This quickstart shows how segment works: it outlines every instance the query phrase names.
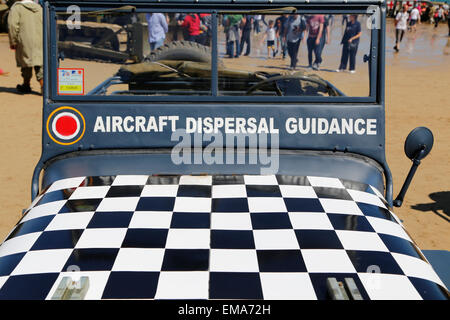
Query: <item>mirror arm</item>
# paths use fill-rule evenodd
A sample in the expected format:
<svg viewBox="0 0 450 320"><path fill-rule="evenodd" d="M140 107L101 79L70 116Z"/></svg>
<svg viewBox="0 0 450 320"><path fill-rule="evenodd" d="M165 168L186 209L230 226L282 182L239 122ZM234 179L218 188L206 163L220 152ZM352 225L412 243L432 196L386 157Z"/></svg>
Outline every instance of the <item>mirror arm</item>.
<svg viewBox="0 0 450 320"><path fill-rule="evenodd" d="M396 207L401 207L402 204L406 193L413 178L417 169L421 162L419 159L421 159L423 154L425 151L425 146L423 146L421 150L418 153L415 158L412 159L413 164L398 195L392 204Z"/></svg>

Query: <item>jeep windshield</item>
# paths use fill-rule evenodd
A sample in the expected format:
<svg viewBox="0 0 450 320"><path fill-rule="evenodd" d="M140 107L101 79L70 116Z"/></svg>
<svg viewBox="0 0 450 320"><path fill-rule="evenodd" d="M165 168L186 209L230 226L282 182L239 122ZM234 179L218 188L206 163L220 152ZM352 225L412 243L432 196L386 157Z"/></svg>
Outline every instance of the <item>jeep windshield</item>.
<svg viewBox="0 0 450 320"><path fill-rule="evenodd" d="M54 12L57 21L51 26L55 31L51 39L54 60L51 64L51 76L56 82L53 91L53 99L66 98L88 99L98 96L133 100L137 97L146 99L184 97L204 97L227 99L251 97L291 97L294 101L310 97L329 98L350 97L366 98L375 96L370 69L375 70L376 57L370 58L375 33L373 28L367 27L369 14L315 14L291 8L286 8L267 11L242 10L233 12L207 11L163 12L152 9L130 7L97 9L65 7Z"/></svg>

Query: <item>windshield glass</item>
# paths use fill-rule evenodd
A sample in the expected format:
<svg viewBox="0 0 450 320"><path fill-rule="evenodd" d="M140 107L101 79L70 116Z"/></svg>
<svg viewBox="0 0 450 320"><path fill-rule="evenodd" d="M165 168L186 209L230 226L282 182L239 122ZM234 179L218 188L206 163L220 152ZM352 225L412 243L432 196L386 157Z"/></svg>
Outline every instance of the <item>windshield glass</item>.
<svg viewBox="0 0 450 320"><path fill-rule="evenodd" d="M368 64L363 62L363 56L368 53L370 42L370 31L362 28L357 16L339 15L320 15L282 14L280 15L222 15L218 18L221 22L219 29L219 55L227 69L246 71L251 79L233 79L219 73L220 93L224 95L240 94L240 90L234 92L233 87L243 85L253 95L278 95L337 96L343 93L350 96L369 96L369 83Z"/></svg>
<svg viewBox="0 0 450 320"><path fill-rule="evenodd" d="M55 76L57 84L56 93L61 96L70 95L92 96L97 95L120 96L279 96L366 97L370 95L369 63L365 62L370 54L371 40L371 30L366 28L366 15L345 15L288 13L260 14L252 12L235 14L199 12L124 12L109 10L91 12L80 10L74 19L73 12L58 12L54 39L57 43Z"/></svg>

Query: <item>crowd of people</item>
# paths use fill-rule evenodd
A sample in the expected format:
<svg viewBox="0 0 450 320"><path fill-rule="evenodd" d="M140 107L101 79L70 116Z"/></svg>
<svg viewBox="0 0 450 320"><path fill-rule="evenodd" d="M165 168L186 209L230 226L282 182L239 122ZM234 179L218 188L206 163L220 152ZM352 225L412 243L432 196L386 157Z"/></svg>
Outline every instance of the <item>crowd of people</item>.
<svg viewBox="0 0 450 320"><path fill-rule="evenodd" d="M229 58L238 58L242 55L247 56L251 54L254 38L252 34L264 33L261 41L257 44L259 48L264 43L267 50L267 58L274 58L279 54L284 60L288 55L290 59L289 69L293 70L297 68L300 46L302 42L306 43L308 67L318 71L322 61L322 53L326 44L330 44L330 30L334 20L334 15L304 15L296 14L283 14L277 17L269 16L271 20L266 21L267 16L259 15L229 14L220 17L220 22L225 34L225 55ZM426 9L431 18L430 21L436 28L441 21L445 20L449 21L449 37L450 35L450 19L448 19L448 6L444 5L424 8L421 4L411 7L405 4L395 15L395 52L400 52L400 43L407 31L415 32ZM336 71L341 72L347 69L353 74L356 70L356 57L361 36L361 25L357 15L342 15L342 23L344 32L340 43L342 47L340 63ZM177 17L180 26L188 29L188 35L184 39L191 39L204 44L207 37L200 37L209 33L209 25L203 22L205 17L200 14L193 14L188 16Z"/></svg>
<svg viewBox="0 0 450 320"><path fill-rule="evenodd" d="M395 52L400 52L400 43L403 39L404 35L408 31L416 32L417 28L416 29L417 24L422 24L422 15L428 15L430 24L434 24L434 28L437 28L441 20L442 21L447 20L449 31L448 35L450 38L450 30L449 5L430 6L424 7L419 3L415 6L409 6L405 3L401 8L401 10L394 11L395 37L395 43L394 48Z"/></svg>
<svg viewBox="0 0 450 320"><path fill-rule="evenodd" d="M449 5L446 3L436 3L417 1L417 0L413 2L413 4L408 6L408 11L412 17L410 17L408 30L417 22L423 21L427 21L431 24L434 24L435 29L439 24L439 23L447 21L449 28L449 37L450 35ZM402 1L398 1L395 8L392 8L390 14L392 17L396 17L398 13L402 12L404 5Z"/></svg>
<svg viewBox="0 0 450 320"><path fill-rule="evenodd" d="M293 13L276 16L231 14L219 15L219 22L225 34L225 55L230 58L237 58L242 55L247 56L251 54L255 36L261 33L259 47L264 43L267 50L267 58L274 58L279 55L284 59L289 55L290 61L289 68L294 71L297 67L301 42L306 43L308 67L318 71L322 62L322 53L326 45L330 43L330 30L334 20L334 15L304 15ZM10 45L11 49L15 50L17 66L21 68L23 83L16 86L20 93L31 93L30 83L33 70L39 83L43 87L42 36L42 7L33 0L19 0L11 8L8 21ZM168 15L161 13L147 13L146 18L148 26L148 39L151 51L156 50L164 44L171 25L171 40L183 40L195 42L209 46L212 38L212 15L205 13L181 13ZM405 5L395 13L395 52L399 52L401 42L407 31L415 32L417 24L421 23L425 11L436 28L442 20L448 20L450 33L449 7L445 5L425 9L420 5L412 7ZM348 69L350 73L354 73L356 68L356 58L361 35L361 26L357 15L342 15L343 34L340 43L342 47L340 63L336 71L341 72Z"/></svg>
<svg viewBox="0 0 450 320"><path fill-rule="evenodd" d="M205 45L209 45L211 37L211 14L204 13L198 14L195 13L191 14L186 14L178 13L171 17L162 13L149 13L145 15L147 21L150 47L151 51L155 50L163 45L167 34L169 31L169 25L172 21L174 27L172 40L178 40L181 31L183 40L195 42Z"/></svg>
<svg viewBox="0 0 450 320"><path fill-rule="evenodd" d="M265 25L264 35L261 42L266 44L267 50L267 58L273 57L274 59L279 53L284 60L288 55L290 59L290 69L293 70L297 68L300 45L302 42L306 42L308 62L308 67L313 69L318 70L322 62L322 53L326 44L330 44L330 29L334 19L334 15L323 15L319 14L306 16L295 13L296 14L283 14L275 19L267 22L263 19L258 19L251 15L224 15L222 23L224 29L226 41L226 55L230 58L238 58L243 52L244 46L246 46L245 57L251 53L251 36L252 30L256 33L262 32L258 23L262 21ZM346 69L348 64L350 73L355 73L355 67L356 55L361 35L361 26L357 19L357 15L351 15L350 18L344 16L345 24L345 28L341 43L342 47L341 63L336 71L340 72Z"/></svg>
<svg viewBox="0 0 450 320"><path fill-rule="evenodd" d="M230 58L237 58L242 55L247 56L251 54L252 46L252 34L263 33L261 43L265 42L267 49L267 58L276 57L279 53L284 60L288 54L291 60L290 68L294 70L297 66L299 50L302 40L306 43L308 54L309 67L318 70L322 61L322 52L326 44L330 42L330 25L335 17L331 15L316 15L306 16L298 14L283 14L273 20L265 21L265 16L259 15L228 14L221 16L220 22L225 33L226 55ZM163 45L171 23L174 28L172 40L178 40L180 31L184 40L197 42L208 46L211 36L211 14L177 14L171 17L165 15L161 13L151 13L146 15L148 25L150 46L152 51ZM345 69L349 59L350 62L350 70L354 72L354 61L361 32L361 27L355 16L346 22L346 29L343 40L343 48L342 61L339 70ZM351 50L348 48L351 41Z"/></svg>

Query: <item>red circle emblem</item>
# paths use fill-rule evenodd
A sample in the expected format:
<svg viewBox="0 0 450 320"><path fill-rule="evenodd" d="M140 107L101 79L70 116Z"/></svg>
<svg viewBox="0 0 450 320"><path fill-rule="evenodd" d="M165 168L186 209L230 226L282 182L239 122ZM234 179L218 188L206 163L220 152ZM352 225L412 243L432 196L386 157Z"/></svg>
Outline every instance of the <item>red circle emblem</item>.
<svg viewBox="0 0 450 320"><path fill-rule="evenodd" d="M75 113L69 112L62 112L53 117L51 128L52 126L52 131L55 135L59 139L67 141L72 139L76 137L80 130L81 124L79 119Z"/></svg>
<svg viewBox="0 0 450 320"><path fill-rule="evenodd" d="M57 119L55 126L56 131L61 135L64 136L70 136L74 134L77 130L78 126L77 127L77 122L73 117L66 115Z"/></svg>
<svg viewBox="0 0 450 320"><path fill-rule="evenodd" d="M62 145L71 145L79 141L83 136L85 132L85 120L82 114L76 109L72 107L68 106L62 106L53 111L48 117L46 127L48 135L55 143Z"/></svg>

